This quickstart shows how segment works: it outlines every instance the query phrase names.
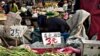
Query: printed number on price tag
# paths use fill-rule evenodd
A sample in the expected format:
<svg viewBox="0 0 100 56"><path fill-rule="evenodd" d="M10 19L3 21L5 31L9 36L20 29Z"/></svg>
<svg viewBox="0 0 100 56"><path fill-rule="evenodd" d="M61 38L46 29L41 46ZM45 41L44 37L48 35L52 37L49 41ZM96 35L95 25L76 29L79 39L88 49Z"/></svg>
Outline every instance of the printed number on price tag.
<svg viewBox="0 0 100 56"><path fill-rule="evenodd" d="M26 26L21 26L17 25L19 26L11 26L10 29L10 36L8 37L22 37L25 32L26 32L27 28Z"/></svg>
<svg viewBox="0 0 100 56"><path fill-rule="evenodd" d="M57 41L56 38L46 38L45 40L47 41L47 45L53 44L58 42Z"/></svg>
<svg viewBox="0 0 100 56"><path fill-rule="evenodd" d="M52 32L50 33L42 33L42 37L44 45L49 45L61 43L61 34L60 36L59 32Z"/></svg>
<svg viewBox="0 0 100 56"><path fill-rule="evenodd" d="M20 30L18 29L10 29L10 35L13 37L19 37L20 35Z"/></svg>

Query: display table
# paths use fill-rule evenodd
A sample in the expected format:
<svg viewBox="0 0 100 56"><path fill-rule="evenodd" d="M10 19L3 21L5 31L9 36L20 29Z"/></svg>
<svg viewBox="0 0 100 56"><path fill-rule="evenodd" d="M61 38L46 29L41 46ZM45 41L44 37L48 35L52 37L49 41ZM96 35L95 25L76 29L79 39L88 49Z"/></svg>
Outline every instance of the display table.
<svg viewBox="0 0 100 56"><path fill-rule="evenodd" d="M42 54L46 52L51 52L64 53L72 54L75 53L80 53L80 50L78 49L76 49L72 47L65 47L61 48L33 48L31 49L37 51L38 54Z"/></svg>

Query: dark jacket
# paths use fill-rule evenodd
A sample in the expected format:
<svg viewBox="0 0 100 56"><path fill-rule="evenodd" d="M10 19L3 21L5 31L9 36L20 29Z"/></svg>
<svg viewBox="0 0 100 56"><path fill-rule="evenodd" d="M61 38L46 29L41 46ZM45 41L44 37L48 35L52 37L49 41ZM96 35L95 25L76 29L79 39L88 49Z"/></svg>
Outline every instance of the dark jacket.
<svg viewBox="0 0 100 56"><path fill-rule="evenodd" d="M5 12L5 14L8 14L10 10L10 5L9 4L5 4L3 7L3 8Z"/></svg>
<svg viewBox="0 0 100 56"><path fill-rule="evenodd" d="M45 32L62 32L60 33L67 32L69 29L69 27L64 19L59 18L55 17L52 17L47 19L46 16L40 15L38 18L38 23L40 30L40 31Z"/></svg>
<svg viewBox="0 0 100 56"><path fill-rule="evenodd" d="M62 32L60 33L66 32L70 29L69 28L65 20L60 18L52 17L53 18L49 18L47 21L47 28L49 32Z"/></svg>

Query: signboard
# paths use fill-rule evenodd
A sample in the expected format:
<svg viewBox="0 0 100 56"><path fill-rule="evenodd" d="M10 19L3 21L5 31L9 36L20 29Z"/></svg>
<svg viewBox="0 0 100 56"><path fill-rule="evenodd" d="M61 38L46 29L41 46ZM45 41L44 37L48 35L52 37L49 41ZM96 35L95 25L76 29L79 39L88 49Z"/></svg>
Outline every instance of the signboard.
<svg viewBox="0 0 100 56"><path fill-rule="evenodd" d="M58 44L61 43L61 33L59 32L44 32L46 33L42 33L43 44L46 45Z"/></svg>
<svg viewBox="0 0 100 56"><path fill-rule="evenodd" d="M10 37L22 37L25 32L26 32L27 28L27 26L11 26L10 29Z"/></svg>

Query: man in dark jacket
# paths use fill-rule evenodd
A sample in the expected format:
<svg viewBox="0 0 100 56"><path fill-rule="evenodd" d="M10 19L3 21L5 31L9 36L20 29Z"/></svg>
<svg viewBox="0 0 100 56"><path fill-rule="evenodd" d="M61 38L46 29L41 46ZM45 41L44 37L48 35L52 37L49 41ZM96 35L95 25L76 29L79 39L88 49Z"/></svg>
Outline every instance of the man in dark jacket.
<svg viewBox="0 0 100 56"><path fill-rule="evenodd" d="M63 33L68 31L69 29L69 28L65 20L60 18L52 17L48 19L47 22L47 27L49 32L59 32Z"/></svg>
<svg viewBox="0 0 100 56"><path fill-rule="evenodd" d="M47 19L46 20L46 16L41 15L40 17L39 15L38 21L39 27L43 29L39 29L41 30L45 32L45 31L50 32L62 32L60 33L67 32L69 29L69 27L64 19L59 18L55 17L51 17Z"/></svg>
<svg viewBox="0 0 100 56"><path fill-rule="evenodd" d="M37 41L41 41L40 42L42 41L41 33L44 32L59 32L63 35L61 36L65 36L64 39L66 40L68 29L69 31L69 27L64 19L59 18L55 17L51 17L47 19L48 18L44 15L39 15L38 18L37 22L38 22L39 29L35 28L35 30L36 31L32 32L31 37L32 37L32 41L33 43Z"/></svg>

